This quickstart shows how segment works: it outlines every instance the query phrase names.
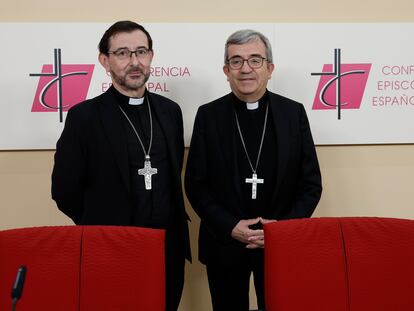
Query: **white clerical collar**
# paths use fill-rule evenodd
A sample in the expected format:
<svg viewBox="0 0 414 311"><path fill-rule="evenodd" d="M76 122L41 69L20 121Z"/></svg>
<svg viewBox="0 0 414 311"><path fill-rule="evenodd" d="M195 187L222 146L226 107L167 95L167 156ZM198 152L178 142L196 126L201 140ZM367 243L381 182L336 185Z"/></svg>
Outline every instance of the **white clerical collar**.
<svg viewBox="0 0 414 311"><path fill-rule="evenodd" d="M133 97L129 98L129 105L136 106L143 104L144 101L144 97L140 98L131 98Z"/></svg>
<svg viewBox="0 0 414 311"><path fill-rule="evenodd" d="M259 106L259 102L257 101L253 103L246 103L246 108L249 110L254 110L258 108Z"/></svg>

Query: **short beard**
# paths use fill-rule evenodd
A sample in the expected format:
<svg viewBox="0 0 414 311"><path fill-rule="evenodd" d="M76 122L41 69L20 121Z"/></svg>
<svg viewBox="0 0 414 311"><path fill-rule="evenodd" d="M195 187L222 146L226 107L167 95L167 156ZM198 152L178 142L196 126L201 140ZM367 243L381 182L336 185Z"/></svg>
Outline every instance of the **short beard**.
<svg viewBox="0 0 414 311"><path fill-rule="evenodd" d="M126 75L131 71L138 71L135 69L131 69L131 70L127 72L125 76L121 76L117 75L111 70L110 72L111 76L117 84L124 88L124 89L132 91L136 91L143 87L149 79L150 73L145 73L141 70L139 70L144 76L144 80L138 84L134 83L135 81L134 79L132 83L127 82Z"/></svg>

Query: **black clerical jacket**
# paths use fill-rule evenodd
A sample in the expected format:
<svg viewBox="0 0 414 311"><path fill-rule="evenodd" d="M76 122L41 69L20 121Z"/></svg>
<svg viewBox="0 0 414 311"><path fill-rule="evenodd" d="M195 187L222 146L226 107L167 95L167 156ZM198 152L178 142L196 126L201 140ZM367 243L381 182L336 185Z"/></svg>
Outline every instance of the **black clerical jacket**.
<svg viewBox="0 0 414 311"><path fill-rule="evenodd" d="M241 219L249 219L247 212L243 210L241 186L236 153L236 139L238 134L235 119L232 93L200 107L197 113L189 153L185 178L185 185L186 193L192 206L201 219L199 242L199 260L206 264L212 263L227 264L236 263L246 252L245 245L231 238L231 231ZM273 190L270 206L264 208L265 214L260 216L265 218L278 220L307 217L311 216L320 198L322 189L320 171L314 144L305 110L302 105L287 98L269 92L269 115L272 119L275 128L277 149L276 180Z"/></svg>
<svg viewBox="0 0 414 311"><path fill-rule="evenodd" d="M55 156L55 163L52 175L52 197L56 202L59 209L73 220L76 224L91 225L132 225L130 193L130 178L129 173L126 136L122 116L113 93L109 90L99 96L79 104L70 109L67 115L64 129L57 145ZM178 105L172 101L162 96L147 92L153 110L158 119L166 140L173 179L171 183L175 209L173 217L174 221L173 229L179 232L173 235L180 238L187 259L191 259L187 223L188 217L185 211L181 183L181 174L184 148L183 135L183 124L181 111Z"/></svg>

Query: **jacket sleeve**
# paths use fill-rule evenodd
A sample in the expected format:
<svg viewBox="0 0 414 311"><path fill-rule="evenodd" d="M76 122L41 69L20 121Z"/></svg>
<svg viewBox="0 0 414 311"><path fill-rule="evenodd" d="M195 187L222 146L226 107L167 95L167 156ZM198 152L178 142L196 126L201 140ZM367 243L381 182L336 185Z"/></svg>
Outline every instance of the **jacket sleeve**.
<svg viewBox="0 0 414 311"><path fill-rule="evenodd" d="M211 175L208 156L209 152L209 147L207 143L207 138L205 114L201 107L198 111L195 120L187 164L185 178L185 189L189 200L193 208L201 219L210 233L219 238L230 238L233 229L239 220L226 209L218 203L214 197L214 193L211 188Z"/></svg>
<svg viewBox="0 0 414 311"><path fill-rule="evenodd" d="M79 111L72 109L68 112L63 131L57 143L54 159L54 166L52 174L52 197L56 202L59 209L73 220L77 225L80 221L83 210L83 195L85 187L86 164L86 154L83 142L84 137L81 128L81 123L79 119Z"/></svg>
<svg viewBox="0 0 414 311"><path fill-rule="evenodd" d="M322 185L320 169L315 148L306 112L302 104L300 106L299 115L299 123L301 139L301 147L299 175L296 191L288 214L284 215L283 219L301 218L310 217L315 209L320 199L322 191Z"/></svg>

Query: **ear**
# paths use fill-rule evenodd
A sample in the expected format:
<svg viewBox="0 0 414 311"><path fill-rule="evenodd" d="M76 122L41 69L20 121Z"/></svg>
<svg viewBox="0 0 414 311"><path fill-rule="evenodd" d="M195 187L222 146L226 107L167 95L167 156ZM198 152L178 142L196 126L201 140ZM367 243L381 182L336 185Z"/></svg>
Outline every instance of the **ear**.
<svg viewBox="0 0 414 311"><path fill-rule="evenodd" d="M227 77L227 81L229 81L229 69L228 65L224 65L223 67L223 71L224 73Z"/></svg>
<svg viewBox="0 0 414 311"><path fill-rule="evenodd" d="M98 57L98 59L101 64L105 69L106 72L109 72L110 71L109 58L108 56L102 53L100 53Z"/></svg>
<svg viewBox="0 0 414 311"><path fill-rule="evenodd" d="M268 73L269 73L268 79L271 79L273 71L274 71L275 67L276 66L272 63L273 64L267 64Z"/></svg>

